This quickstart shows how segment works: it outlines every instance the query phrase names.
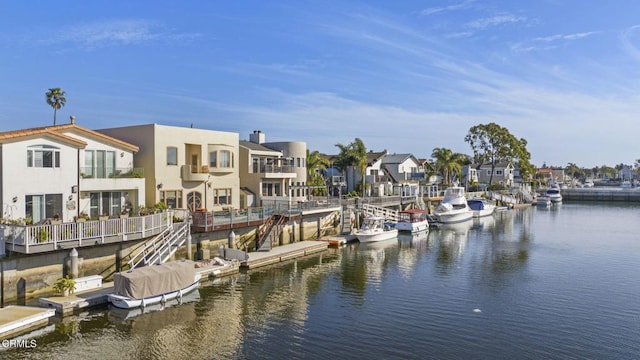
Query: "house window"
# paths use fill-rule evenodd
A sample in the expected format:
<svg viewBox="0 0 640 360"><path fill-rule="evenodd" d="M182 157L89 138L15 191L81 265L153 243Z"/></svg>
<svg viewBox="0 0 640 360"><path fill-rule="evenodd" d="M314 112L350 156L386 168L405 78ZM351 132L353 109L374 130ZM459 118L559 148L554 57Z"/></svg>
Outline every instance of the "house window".
<svg viewBox="0 0 640 360"><path fill-rule="evenodd" d="M86 150L84 155L85 159L84 163L84 167L81 171L83 178L106 178L113 177L115 173L115 164L116 160L115 151L93 150Z"/></svg>
<svg viewBox="0 0 640 360"><path fill-rule="evenodd" d="M217 166L217 152L215 151L209 153L209 166L212 168L216 168Z"/></svg>
<svg viewBox="0 0 640 360"><path fill-rule="evenodd" d="M503 175L503 171L501 170L497 170L495 171L496 175Z"/></svg>
<svg viewBox="0 0 640 360"><path fill-rule="evenodd" d="M48 218L52 218L55 216L61 216L63 207L62 204L62 194L47 194L43 195L26 195L25 198L26 209L25 214L27 218L31 218L34 225Z"/></svg>
<svg viewBox="0 0 640 360"><path fill-rule="evenodd" d="M92 192L90 195L90 201L89 216L92 218L96 218L103 215L112 216L117 216L121 213L122 207L122 192Z"/></svg>
<svg viewBox="0 0 640 360"><path fill-rule="evenodd" d="M231 203L231 189L214 189L214 198L213 200L215 205L230 205Z"/></svg>
<svg viewBox="0 0 640 360"><path fill-rule="evenodd" d="M491 176L489 175L491 175L491 170L487 170L487 175Z"/></svg>
<svg viewBox="0 0 640 360"><path fill-rule="evenodd" d="M169 190L165 191L160 191L160 201L166 204L168 208L175 209L182 208L182 191L178 190Z"/></svg>
<svg viewBox="0 0 640 360"><path fill-rule="evenodd" d="M47 145L38 145L34 146L29 146L27 150L27 167L50 168L60 168L60 152L59 148L53 146Z"/></svg>
<svg viewBox="0 0 640 360"><path fill-rule="evenodd" d="M220 167L223 168L230 168L233 166L232 163L232 156L230 151L226 150L223 150L219 152L220 158Z"/></svg>
<svg viewBox="0 0 640 360"><path fill-rule="evenodd" d="M259 173L259 159L257 158L253 158L252 161L252 173Z"/></svg>
<svg viewBox="0 0 640 360"><path fill-rule="evenodd" d="M167 147L167 165L178 165L178 160L177 162L178 155L178 151L177 147Z"/></svg>

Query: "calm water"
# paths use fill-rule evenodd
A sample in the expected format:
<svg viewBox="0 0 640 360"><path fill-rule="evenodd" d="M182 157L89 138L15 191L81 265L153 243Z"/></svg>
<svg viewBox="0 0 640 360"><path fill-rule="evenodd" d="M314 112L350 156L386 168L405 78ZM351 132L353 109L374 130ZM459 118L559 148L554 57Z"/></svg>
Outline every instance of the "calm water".
<svg viewBox="0 0 640 360"><path fill-rule="evenodd" d="M103 308L70 319L28 336L37 340L36 349L16 349L0 352L2 359L371 359L640 359L640 207L621 204L566 204L550 209L531 208L501 212L494 217L431 231L428 235L417 238L408 236L376 244L354 244L311 258L250 273L220 283L204 285L192 298L192 302L126 319L129 314Z"/></svg>

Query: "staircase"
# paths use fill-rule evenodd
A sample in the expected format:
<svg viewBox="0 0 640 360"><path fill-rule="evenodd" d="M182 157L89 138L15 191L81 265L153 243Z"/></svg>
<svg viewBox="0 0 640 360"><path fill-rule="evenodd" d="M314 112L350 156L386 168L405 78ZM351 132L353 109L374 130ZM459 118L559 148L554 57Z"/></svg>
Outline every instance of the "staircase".
<svg viewBox="0 0 640 360"><path fill-rule="evenodd" d="M341 213L341 234L349 234L354 230L353 227L355 224L352 220L356 221L355 220L355 216L353 207L348 207L343 209Z"/></svg>
<svg viewBox="0 0 640 360"><path fill-rule="evenodd" d="M127 263L129 269L133 269L137 267L155 264L161 264L167 261L177 250L181 246L185 244L190 231L190 223L185 221L181 223L176 223L172 226L167 227L164 231L146 243Z"/></svg>
<svg viewBox="0 0 640 360"><path fill-rule="evenodd" d="M262 236L260 237L258 242L259 246L257 251L270 251L273 247L273 245L277 242L279 237L283 230L284 225L287 221L287 217L275 214L270 216L264 227L265 230Z"/></svg>

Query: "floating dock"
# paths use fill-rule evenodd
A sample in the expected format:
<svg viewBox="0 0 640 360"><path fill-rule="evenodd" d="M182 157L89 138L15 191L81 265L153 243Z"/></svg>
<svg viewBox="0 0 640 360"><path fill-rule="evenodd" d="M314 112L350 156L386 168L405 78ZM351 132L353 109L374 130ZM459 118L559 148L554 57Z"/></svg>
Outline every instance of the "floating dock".
<svg viewBox="0 0 640 360"><path fill-rule="evenodd" d="M357 240L357 238L352 234L345 234L343 235L337 235L331 236L321 239L321 241L323 241L327 242L329 246L336 247L338 247Z"/></svg>
<svg viewBox="0 0 640 360"><path fill-rule="evenodd" d="M326 251L329 245L327 241L302 241L286 245L275 247L268 251L260 252L261 251L248 253L248 260L241 262L241 267L248 269L269 265L320 252Z"/></svg>
<svg viewBox="0 0 640 360"><path fill-rule="evenodd" d="M55 315L55 311L56 310L36 307L20 306L11 305L0 309L0 339L5 339L33 329L41 327L49 323L49 319Z"/></svg>

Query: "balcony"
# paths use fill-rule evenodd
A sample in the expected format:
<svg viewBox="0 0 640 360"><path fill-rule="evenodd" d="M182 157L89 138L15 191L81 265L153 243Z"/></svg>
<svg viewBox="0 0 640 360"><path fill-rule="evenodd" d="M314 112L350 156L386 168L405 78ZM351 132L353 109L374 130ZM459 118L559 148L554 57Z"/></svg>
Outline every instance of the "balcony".
<svg viewBox="0 0 640 360"><path fill-rule="evenodd" d="M87 167L81 167L80 169L81 173L80 174L82 179L95 179L118 178L144 178L144 168L115 168L98 169Z"/></svg>
<svg viewBox="0 0 640 360"><path fill-rule="evenodd" d="M100 191L108 189L112 191L138 189L144 189L144 168L110 168L105 169L81 168L80 188L84 191Z"/></svg>
<svg viewBox="0 0 640 360"><path fill-rule="evenodd" d="M209 166L207 165L200 166L190 165L182 165L182 178L184 181L203 182L208 180L210 176Z"/></svg>
<svg viewBox="0 0 640 360"><path fill-rule="evenodd" d="M263 178L276 178L280 179L285 178L292 178L292 179L297 177L297 175L294 171L292 165L283 165L267 164L260 167L259 173L263 174Z"/></svg>

